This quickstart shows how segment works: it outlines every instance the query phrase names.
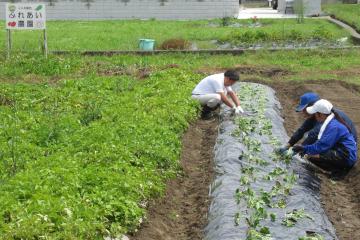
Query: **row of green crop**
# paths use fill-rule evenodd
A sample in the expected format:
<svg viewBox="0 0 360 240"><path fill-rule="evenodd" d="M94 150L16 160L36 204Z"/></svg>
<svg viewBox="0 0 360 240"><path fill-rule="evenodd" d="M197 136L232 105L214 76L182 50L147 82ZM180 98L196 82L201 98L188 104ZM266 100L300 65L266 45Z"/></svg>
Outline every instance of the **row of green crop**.
<svg viewBox="0 0 360 240"><path fill-rule="evenodd" d="M0 217L0 234L2 239L101 239L105 236L116 236L136 229L145 215L145 207L149 199L162 193L165 180L177 173L182 133L187 127L189 121L195 118L197 106L188 96L198 76L179 69L168 69L153 73L149 78L140 81L131 76L105 77L90 75L83 78L63 80L53 84L1 84L0 129Z"/></svg>
<svg viewBox="0 0 360 240"><path fill-rule="evenodd" d="M294 19L262 19L258 20L257 25L248 20L243 20L231 19L230 22L225 24L221 19L216 20L172 21L147 20L149 21L133 20L101 21L50 21L47 23L48 45L50 50L111 50L115 49L126 50L131 50L138 49L139 39L148 38L156 40L156 46L160 46L165 40L176 38L181 38L191 42L208 41L222 39L232 39L232 35L237 35L258 30L268 36L266 40L280 40L284 41L289 37L296 40L317 38L335 40L350 35L345 31L337 27L333 24L321 19L306 19L304 23L300 24ZM26 51L37 50L41 50L42 37L40 32L36 31L13 31L13 49ZM0 39L0 49L5 49L6 43L4 27L0 32L5 36ZM247 37L246 42L259 40L257 38ZM0 21L0 25L5 25L3 21Z"/></svg>
<svg viewBox="0 0 360 240"><path fill-rule="evenodd" d="M301 30L294 29L287 31L277 32L269 31L265 29L251 29L243 31L234 31L224 37L219 39L219 41L224 42L230 42L235 44L240 43L257 43L276 42L299 41L319 40L326 41L334 41L335 36L333 32L326 28L318 27L309 34Z"/></svg>
<svg viewBox="0 0 360 240"><path fill-rule="evenodd" d="M342 4L338 3L340 4L329 4L323 5L323 10L327 13L333 15L337 18L351 25L359 32L360 32L360 5L358 4Z"/></svg>

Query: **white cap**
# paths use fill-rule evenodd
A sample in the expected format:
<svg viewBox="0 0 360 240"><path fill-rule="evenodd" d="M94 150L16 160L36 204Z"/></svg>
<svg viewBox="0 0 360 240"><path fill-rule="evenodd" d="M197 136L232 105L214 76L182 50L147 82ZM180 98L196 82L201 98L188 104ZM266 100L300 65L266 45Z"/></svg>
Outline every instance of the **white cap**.
<svg viewBox="0 0 360 240"><path fill-rule="evenodd" d="M307 113L311 114L318 113L326 114L330 114L333 107L333 106L329 101L324 99L319 99L321 100L316 101L314 105L306 108Z"/></svg>

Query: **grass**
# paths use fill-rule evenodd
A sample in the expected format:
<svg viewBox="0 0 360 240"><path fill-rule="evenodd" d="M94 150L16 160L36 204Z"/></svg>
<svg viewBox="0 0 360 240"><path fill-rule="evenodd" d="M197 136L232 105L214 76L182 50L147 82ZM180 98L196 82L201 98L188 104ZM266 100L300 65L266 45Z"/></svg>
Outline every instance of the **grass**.
<svg viewBox="0 0 360 240"><path fill-rule="evenodd" d="M142 38L156 39L157 46L167 39L176 38L182 38L195 44L200 48L212 48L216 47L210 40L219 40L236 43L282 42L287 41L289 37L294 41L307 41L314 38L317 38L328 41L335 41L340 38L350 36L347 32L324 20L309 19L303 24L297 24L295 19L271 20L258 20L263 25L259 27L254 27L251 20L241 20L231 19L225 22L230 26L223 26L224 22L221 18L213 20L181 21L135 20L97 21L48 21L47 25L48 39L49 50L131 50L138 49L138 40ZM38 31L17 31L13 33L13 42L14 50L30 51L33 50L41 50L42 33ZM2 28L1 32L3 36L0 40L1 49L5 49L6 30ZM5 23L0 21L1 26ZM234 27L235 24L241 27Z"/></svg>
<svg viewBox="0 0 360 240"><path fill-rule="evenodd" d="M329 14L335 15L336 17L337 18L353 26L359 33L360 31L360 5L358 4L326 4L322 6L324 11Z"/></svg>
<svg viewBox="0 0 360 240"><path fill-rule="evenodd" d="M0 69L0 81L13 82L46 82L51 83L62 79L71 78L82 78L88 75L95 75L100 73L112 75L130 73L138 69L144 69L148 68L155 70L170 65L178 65L182 69L195 72L199 69L208 69L232 67L236 65L266 68L280 68L291 71L293 74L283 76L283 80L291 80L304 78L319 79L343 79L343 77L339 77L335 71L346 71L350 69L357 69L360 64L360 50L342 50L315 50L279 51L275 52L259 51L256 54L248 53L238 56L226 55L216 55L178 54L147 56L139 56L131 55L107 57L103 56L85 57L76 55L62 56L50 56L49 61L38 55L15 55L7 62L3 57L0 61L2 66ZM347 74L343 80L352 79L356 80L357 76L352 74ZM261 78L272 80L265 76Z"/></svg>

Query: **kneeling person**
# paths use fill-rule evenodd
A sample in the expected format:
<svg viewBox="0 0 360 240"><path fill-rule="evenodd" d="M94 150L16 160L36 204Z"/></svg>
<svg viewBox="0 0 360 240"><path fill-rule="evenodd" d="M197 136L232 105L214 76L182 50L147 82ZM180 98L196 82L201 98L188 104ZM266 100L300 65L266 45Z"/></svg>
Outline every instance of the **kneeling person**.
<svg viewBox="0 0 360 240"><path fill-rule="evenodd" d="M310 161L319 167L326 170L340 170L349 169L354 166L357 160L357 145L350 131L350 128L343 119L333 112L333 106L328 100L321 99L312 106L305 109L310 114L314 114L317 121L322 123L317 139L314 144L304 145L295 145L292 150L297 153L301 152L308 155L308 160Z"/></svg>
<svg viewBox="0 0 360 240"><path fill-rule="evenodd" d="M231 86L239 80L239 74L232 70L229 70L224 73L222 73L211 75L201 80L199 84L195 88L192 92L192 98L198 100L203 107L201 117L204 119L209 119L212 115L212 111L216 110L222 102L232 109L236 114L240 114L244 112L240 105L240 101L235 93L232 89ZM231 97L233 103L228 99L227 94Z"/></svg>

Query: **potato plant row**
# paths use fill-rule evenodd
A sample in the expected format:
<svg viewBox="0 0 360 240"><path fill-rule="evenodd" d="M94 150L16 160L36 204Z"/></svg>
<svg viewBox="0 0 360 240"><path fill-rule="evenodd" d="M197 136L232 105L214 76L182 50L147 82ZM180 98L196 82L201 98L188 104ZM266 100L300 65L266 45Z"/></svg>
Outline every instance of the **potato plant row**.
<svg viewBox="0 0 360 240"><path fill-rule="evenodd" d="M189 122L197 116L197 104L189 98L189 94L199 76L183 70L172 68L152 72L148 78L139 80L132 76L125 75L101 77L93 75L74 80L70 79L57 82L53 84L28 84L24 83L12 84L2 83L0 93L1 98L0 115L1 120L0 131L0 239L101 239L105 236L118 237L125 233L136 230L145 216L145 210L149 198L161 195L164 189L165 181L179 172L179 158L181 146L181 137Z"/></svg>

